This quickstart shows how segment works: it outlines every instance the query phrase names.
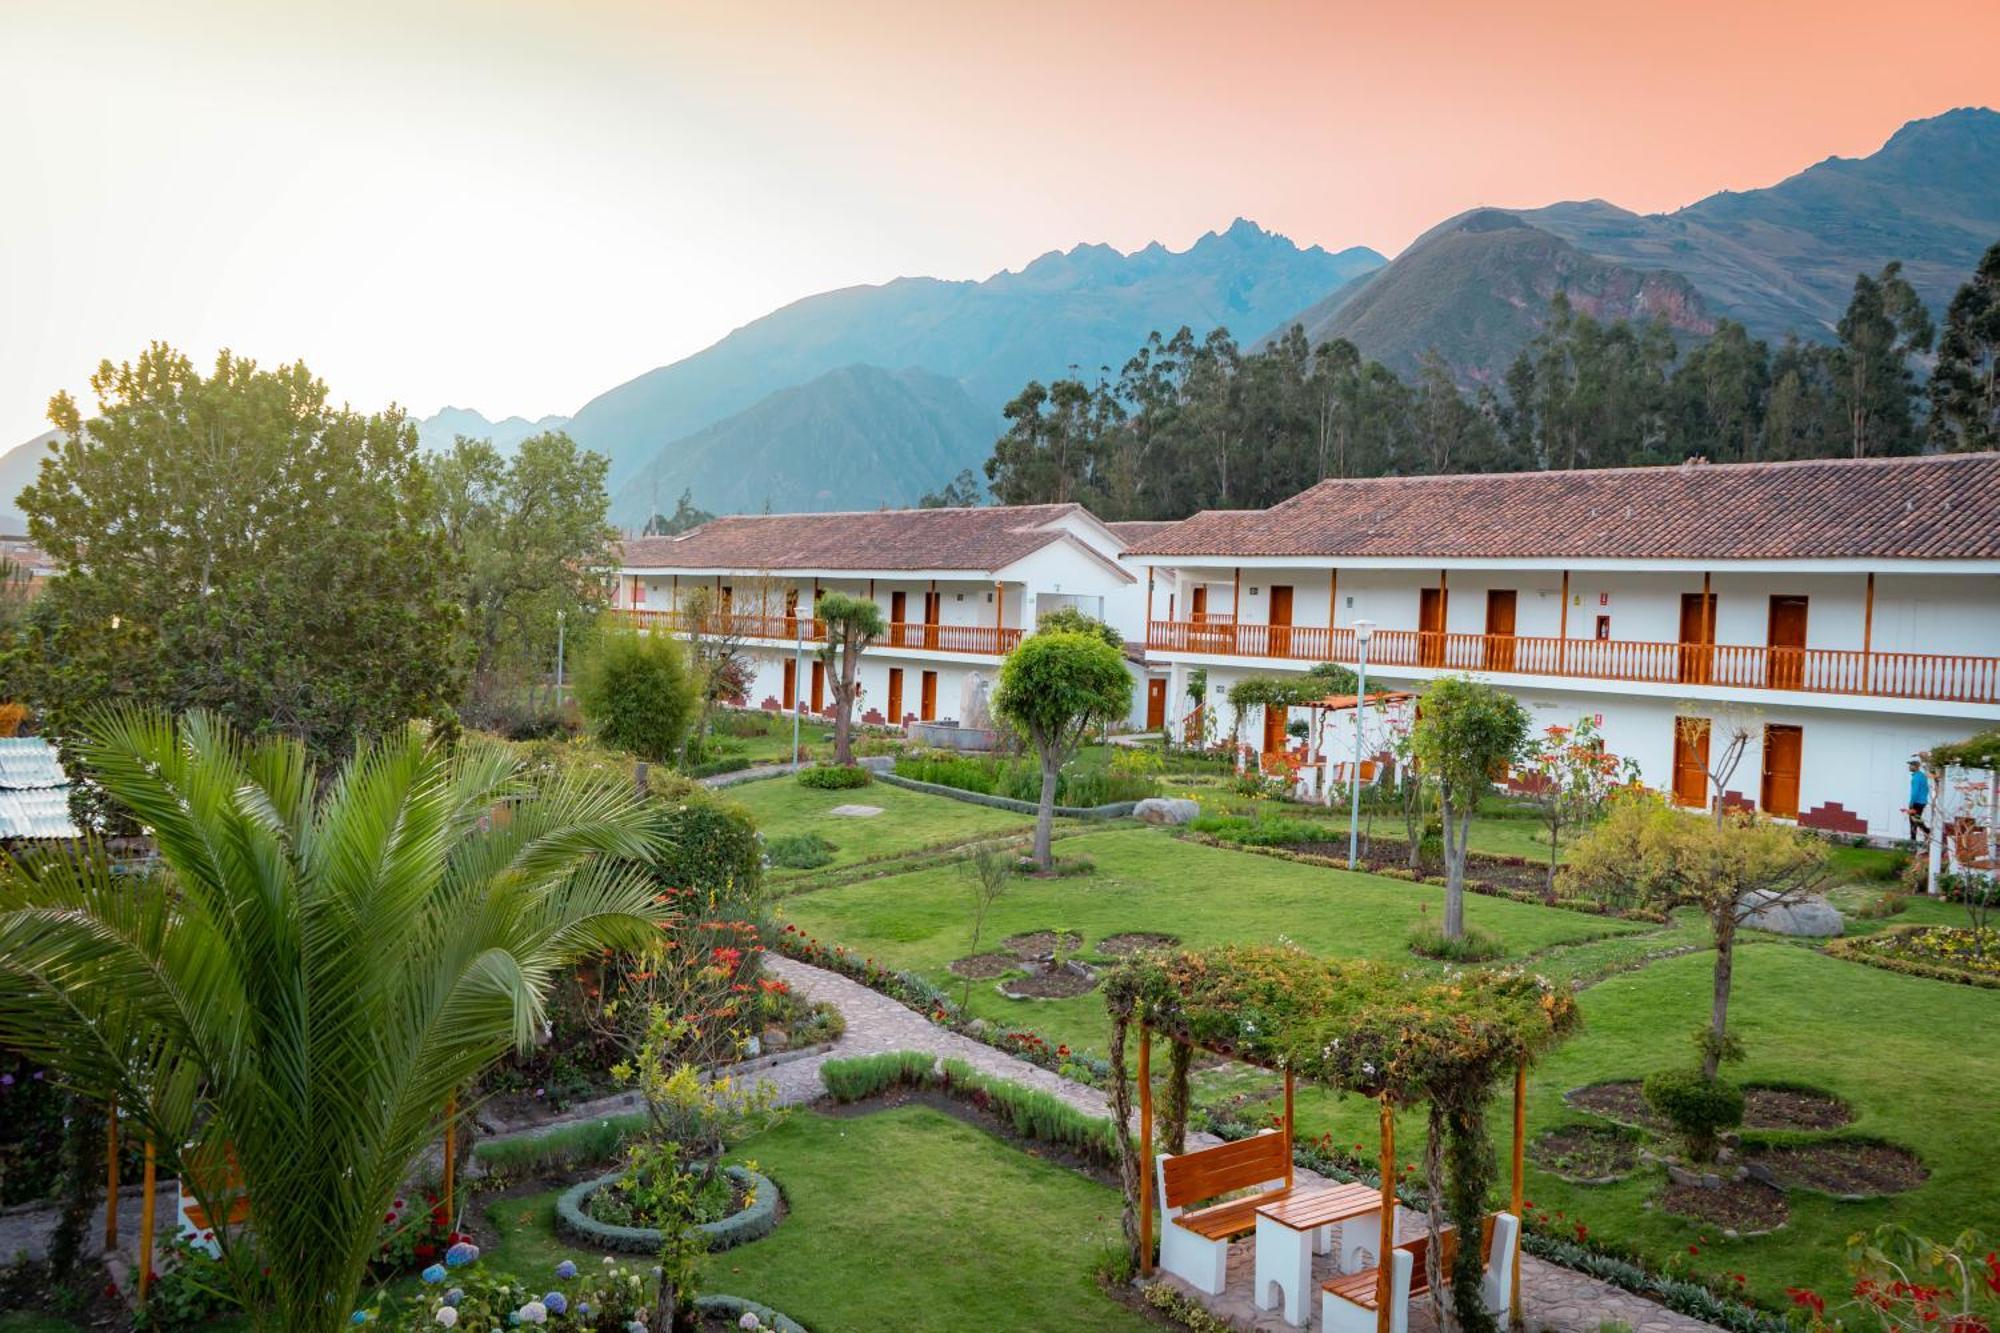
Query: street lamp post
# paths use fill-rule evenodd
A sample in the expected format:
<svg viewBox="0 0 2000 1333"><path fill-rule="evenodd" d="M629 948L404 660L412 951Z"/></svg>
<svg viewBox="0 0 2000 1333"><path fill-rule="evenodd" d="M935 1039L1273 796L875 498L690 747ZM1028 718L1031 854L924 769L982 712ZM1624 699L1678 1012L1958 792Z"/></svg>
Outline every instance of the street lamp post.
<svg viewBox="0 0 2000 1333"><path fill-rule="evenodd" d="M1358 648L1358 679L1354 713L1354 764L1351 776L1351 794L1349 860L1350 871L1358 868L1358 837L1363 735L1362 729L1366 692L1368 643L1373 627L1373 623L1365 619L1354 622L1353 629Z"/></svg>

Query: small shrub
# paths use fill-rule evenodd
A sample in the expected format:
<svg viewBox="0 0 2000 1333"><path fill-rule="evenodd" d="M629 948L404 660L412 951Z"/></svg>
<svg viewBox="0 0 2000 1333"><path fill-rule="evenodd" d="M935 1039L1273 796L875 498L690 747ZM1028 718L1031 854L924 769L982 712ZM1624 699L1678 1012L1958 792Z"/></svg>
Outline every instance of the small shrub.
<svg viewBox="0 0 2000 1333"><path fill-rule="evenodd" d="M872 774L864 768L836 765L816 764L797 771L796 778L800 785L810 788L824 790L843 790L868 786L872 781Z"/></svg>
<svg viewBox="0 0 2000 1333"><path fill-rule="evenodd" d="M472 1154L489 1171L518 1178L539 1175L570 1167L608 1162L618 1155L626 1137L643 1132L648 1120L642 1112L567 1125L537 1135L483 1141L476 1145Z"/></svg>
<svg viewBox="0 0 2000 1333"><path fill-rule="evenodd" d="M166 1252L156 1269L146 1306L135 1316L134 1327L148 1330L173 1331L206 1327L226 1312L236 1308L237 1302L229 1295L230 1277L225 1263L184 1239L178 1237L163 1244Z"/></svg>
<svg viewBox="0 0 2000 1333"><path fill-rule="evenodd" d="M1192 831L1206 833L1223 841L1252 846L1282 846L1329 841L1335 836L1329 826L1317 821L1276 816L1201 815L1187 825Z"/></svg>
<svg viewBox="0 0 2000 1333"><path fill-rule="evenodd" d="M1706 1077L1699 1069L1661 1071L1647 1077L1642 1088L1647 1103L1671 1124L1682 1139L1690 1160L1699 1163L1714 1162L1721 1133L1742 1123L1745 1101L1741 1087L1722 1079Z"/></svg>
<svg viewBox="0 0 2000 1333"><path fill-rule="evenodd" d="M1421 920L1411 931L1408 942L1411 951L1423 957L1464 964L1487 962L1502 957L1506 951L1504 944L1495 936L1475 926L1467 926L1457 939L1445 938L1440 924Z"/></svg>
<svg viewBox="0 0 2000 1333"><path fill-rule="evenodd" d="M670 635L614 632L604 635L584 663L576 683L576 699L596 733L607 744L653 762L668 762L676 754L696 712L697 694L681 644Z"/></svg>
<svg viewBox="0 0 2000 1333"><path fill-rule="evenodd" d="M900 1087L922 1088L932 1081L936 1058L929 1053L912 1051L892 1051L873 1055L829 1060L820 1066L821 1080L834 1100L844 1103L857 1101Z"/></svg>
<svg viewBox="0 0 2000 1333"><path fill-rule="evenodd" d="M766 842L766 857L771 865L782 868L808 870L824 866L833 860L836 847L815 832L782 836L770 839Z"/></svg>
<svg viewBox="0 0 2000 1333"><path fill-rule="evenodd" d="M752 819L740 806L712 797L697 787L666 812L663 819L663 844L652 861L655 875L664 887L698 890L711 904L736 908L745 915L753 914L761 892L763 855Z"/></svg>

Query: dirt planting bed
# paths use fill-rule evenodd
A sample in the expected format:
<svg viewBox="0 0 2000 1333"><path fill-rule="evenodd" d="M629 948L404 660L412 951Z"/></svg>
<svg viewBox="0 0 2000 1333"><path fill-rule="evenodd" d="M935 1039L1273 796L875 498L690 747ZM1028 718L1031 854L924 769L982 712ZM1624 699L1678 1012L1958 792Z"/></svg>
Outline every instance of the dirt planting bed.
<svg viewBox="0 0 2000 1333"><path fill-rule="evenodd" d="M1602 1117L1618 1124L1656 1132L1664 1132L1669 1128L1645 1101L1641 1082L1634 1080L1602 1083L1573 1089L1564 1094L1564 1100L1575 1109Z"/></svg>
<svg viewBox="0 0 2000 1333"><path fill-rule="evenodd" d="M1019 961L1013 953L988 952L954 959L947 965L949 970L959 976L977 980L994 979L1019 966Z"/></svg>
<svg viewBox="0 0 2000 1333"><path fill-rule="evenodd" d="M1001 942L1003 948L1023 960L1048 960L1053 958L1059 942L1065 952L1073 951L1080 947L1082 939L1076 932L1045 929L1011 936Z"/></svg>
<svg viewBox="0 0 2000 1333"><path fill-rule="evenodd" d="M1784 1193L1780 1190L1753 1180L1727 1182L1715 1188L1692 1185L1669 1184L1660 1197L1660 1205L1666 1213L1715 1226L1739 1236L1751 1236L1775 1230L1787 1223L1789 1212Z"/></svg>
<svg viewBox="0 0 2000 1333"><path fill-rule="evenodd" d="M1106 937L1097 945L1097 951L1105 956L1124 957L1148 950L1172 948L1180 943L1180 937L1167 933L1139 931L1118 933Z"/></svg>
<svg viewBox="0 0 2000 1333"><path fill-rule="evenodd" d="M1814 1089L1746 1086L1744 1128L1754 1130L1820 1131L1843 1127L1852 1121L1853 1113L1846 1103L1829 1093Z"/></svg>
<svg viewBox="0 0 2000 1333"><path fill-rule="evenodd" d="M1928 1171L1914 1154L1898 1146L1864 1141L1835 1141L1753 1148L1746 1152L1744 1162L1753 1175L1781 1188L1811 1190L1844 1199L1866 1198L1912 1190L1927 1180Z"/></svg>
<svg viewBox="0 0 2000 1333"><path fill-rule="evenodd" d="M1537 1137L1526 1147L1527 1156L1539 1166L1572 1183L1606 1183L1627 1176L1637 1165L1639 1147L1637 1134L1619 1127L1607 1126L1572 1125L1551 1130Z"/></svg>

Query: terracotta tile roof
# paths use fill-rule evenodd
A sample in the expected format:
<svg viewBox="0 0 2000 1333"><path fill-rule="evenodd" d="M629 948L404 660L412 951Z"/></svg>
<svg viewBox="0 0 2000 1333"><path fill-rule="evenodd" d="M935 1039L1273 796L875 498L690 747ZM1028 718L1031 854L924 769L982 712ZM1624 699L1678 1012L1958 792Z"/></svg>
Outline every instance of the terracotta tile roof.
<svg viewBox="0 0 2000 1333"><path fill-rule="evenodd" d="M1047 505L724 516L678 536L631 538L622 543L621 568L691 568L739 571L798 569L943 569L993 572L1061 538L1058 520L1083 510L1076 504Z"/></svg>
<svg viewBox="0 0 2000 1333"><path fill-rule="evenodd" d="M1107 522L1103 525L1129 547L1175 525L1172 520L1128 520Z"/></svg>
<svg viewBox="0 0 2000 1333"><path fill-rule="evenodd" d="M1135 544L1129 554L1176 556L1304 556L1319 557L1783 559L1895 558L2000 559L2000 452L1894 459L1836 460L1325 481L1267 510L1206 511Z"/></svg>

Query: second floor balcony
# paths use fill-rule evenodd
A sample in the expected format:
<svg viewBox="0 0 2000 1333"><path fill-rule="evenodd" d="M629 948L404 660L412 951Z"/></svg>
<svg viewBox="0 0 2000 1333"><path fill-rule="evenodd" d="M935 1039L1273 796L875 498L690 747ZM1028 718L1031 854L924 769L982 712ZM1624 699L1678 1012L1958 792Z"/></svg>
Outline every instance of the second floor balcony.
<svg viewBox="0 0 2000 1333"><path fill-rule="evenodd" d="M1918 699L1979 704L2000 704L2000 657L1688 642L1662 642L1377 629L1369 636L1368 659L1371 667L1401 667L1447 671ZM1356 663L1359 649L1353 629L1208 620L1156 620L1148 623L1148 651L1313 662Z"/></svg>
<svg viewBox="0 0 2000 1333"><path fill-rule="evenodd" d="M711 614L698 623L690 613L667 610L619 609L609 613L617 624L684 635L699 632L711 635L725 634L738 639L794 644L802 637L811 644L823 641L826 630L825 621L801 615L766 615L728 612ZM1000 626L911 622L890 622L875 646L968 655L1003 656L1019 643L1024 631Z"/></svg>

